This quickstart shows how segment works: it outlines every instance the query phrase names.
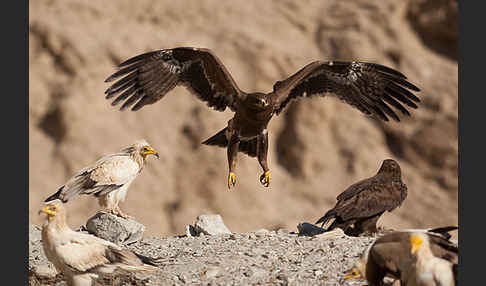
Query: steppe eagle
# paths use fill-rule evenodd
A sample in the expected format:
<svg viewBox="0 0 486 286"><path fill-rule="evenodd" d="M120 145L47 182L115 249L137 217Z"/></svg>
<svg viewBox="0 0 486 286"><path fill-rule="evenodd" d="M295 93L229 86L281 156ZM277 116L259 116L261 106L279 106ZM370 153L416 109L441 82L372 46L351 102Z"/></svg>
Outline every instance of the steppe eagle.
<svg viewBox="0 0 486 286"><path fill-rule="evenodd" d="M326 229L331 230L337 227L341 228L347 235L358 235L364 233L373 233L377 231L376 224L381 215L386 211L391 211L400 206L407 196L407 186L402 182L401 175L401 169L398 163L392 159L385 159L382 164L376 175L360 181L350 186L337 196L337 204L315 223L317 224L322 223L322 226L334 218L332 223Z"/></svg>
<svg viewBox="0 0 486 286"><path fill-rule="evenodd" d="M112 102L112 106L124 102L119 109L124 110L133 105L132 111L138 110L144 106L158 101L176 86L181 85L186 87L195 95L209 106L219 111L224 111L227 107L236 114L229 120L227 126L202 144L218 146L227 148L229 169L228 180L228 189L236 184L235 168L238 151L257 158L264 172L260 177L260 182L268 188L271 178L267 162L268 142L267 126L272 116L280 114L291 101L295 99L332 94L346 103L358 109L363 113L388 122L388 117L401 121L393 108L410 117L409 111L402 104L417 109L416 103L421 100L410 91L419 91L418 87L409 82L401 72L379 64L354 61L350 62L338 61L313 61L286 79L275 83L270 93L248 93L241 90L220 60L208 48L178 47L178 48L157 50L138 55L121 63L118 70L106 79L105 83L117 80L105 92L107 100L116 97Z"/></svg>

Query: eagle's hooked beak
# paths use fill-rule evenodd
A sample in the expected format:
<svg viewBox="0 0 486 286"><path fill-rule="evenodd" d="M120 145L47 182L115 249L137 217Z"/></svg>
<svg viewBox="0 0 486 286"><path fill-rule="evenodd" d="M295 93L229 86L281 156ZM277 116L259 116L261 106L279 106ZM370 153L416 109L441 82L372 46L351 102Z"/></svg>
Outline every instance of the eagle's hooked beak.
<svg viewBox="0 0 486 286"><path fill-rule="evenodd" d="M262 102L262 106L265 107L269 105L269 103L267 99L262 99L261 102Z"/></svg>
<svg viewBox="0 0 486 286"><path fill-rule="evenodd" d="M423 239L419 236L414 235L410 237L411 251L412 254L415 254L420 248L423 242Z"/></svg>
<svg viewBox="0 0 486 286"><path fill-rule="evenodd" d="M144 159L147 155L151 155L151 154L157 157L158 160L160 158L158 152L156 150L149 146L145 146L142 152L142 154L144 157Z"/></svg>

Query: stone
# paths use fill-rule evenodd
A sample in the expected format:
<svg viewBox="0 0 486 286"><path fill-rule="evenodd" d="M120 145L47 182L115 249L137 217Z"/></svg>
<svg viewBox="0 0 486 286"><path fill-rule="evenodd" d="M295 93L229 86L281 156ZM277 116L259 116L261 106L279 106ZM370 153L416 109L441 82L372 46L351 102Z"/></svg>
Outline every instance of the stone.
<svg viewBox="0 0 486 286"><path fill-rule="evenodd" d="M255 231L255 235L258 237L263 237L267 235L271 235L270 234L269 230L265 229L259 229Z"/></svg>
<svg viewBox="0 0 486 286"><path fill-rule="evenodd" d="M199 215L196 219L195 226L194 224L194 229L198 235L202 233L203 234L211 235L228 234L232 234L230 230L226 226L223 221L221 216L218 214L209 214L207 215Z"/></svg>
<svg viewBox="0 0 486 286"><path fill-rule="evenodd" d="M336 228L331 231L328 231L321 234L316 235L315 237L319 239L333 239L345 237L346 235L342 229L340 228Z"/></svg>
<svg viewBox="0 0 486 286"><path fill-rule="evenodd" d="M43 264L41 265L37 265L33 267L32 266L32 270L38 277L49 278L55 278L58 272L52 264Z"/></svg>
<svg viewBox="0 0 486 286"><path fill-rule="evenodd" d="M137 242L142 239L143 234L145 230L145 226L138 222L132 219L127 219L116 216L112 214L101 212L99 212L89 219L86 224L86 228L88 232L96 236L112 242L119 245L125 245Z"/></svg>
<svg viewBox="0 0 486 286"><path fill-rule="evenodd" d="M220 268L218 267L209 267L205 272L205 278L208 279L214 278L217 277L220 272Z"/></svg>
<svg viewBox="0 0 486 286"><path fill-rule="evenodd" d="M188 237L192 237L197 236L197 232L196 231L192 225L187 225L186 228L186 236Z"/></svg>
<svg viewBox="0 0 486 286"><path fill-rule="evenodd" d="M297 228L299 232L299 236L312 236L324 233L326 232L326 230L313 224L307 223L308 222L304 222L297 225Z"/></svg>

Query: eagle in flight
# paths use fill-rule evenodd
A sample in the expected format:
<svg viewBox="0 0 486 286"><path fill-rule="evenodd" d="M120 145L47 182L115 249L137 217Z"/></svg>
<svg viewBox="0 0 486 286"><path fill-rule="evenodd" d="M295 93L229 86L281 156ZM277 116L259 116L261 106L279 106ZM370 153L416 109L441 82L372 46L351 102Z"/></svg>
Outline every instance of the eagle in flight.
<svg viewBox="0 0 486 286"><path fill-rule="evenodd" d="M270 186L271 176L267 161L268 143L268 135L267 126L272 116L280 114L293 99L331 94L365 114L388 122L388 117L400 121L395 109L410 117L409 111L403 105L417 109L416 103L421 100L410 91L419 91L418 87L407 81L406 75L391 68L376 63L332 61L313 61L286 79L275 83L270 93L248 93L241 90L220 60L209 49L189 47L177 47L179 48L157 50L138 55L121 63L118 70L104 81L111 82L117 79L105 92L107 100L116 96L111 105L122 103L120 110L124 110L133 105L131 111L136 111L147 105L157 102L176 86L183 85L209 106L219 111L224 111L227 107L236 114L229 120L227 126L201 144L226 147L229 166L228 189L236 184L235 170L238 151L257 158L264 172L260 177L260 182L266 187Z"/></svg>

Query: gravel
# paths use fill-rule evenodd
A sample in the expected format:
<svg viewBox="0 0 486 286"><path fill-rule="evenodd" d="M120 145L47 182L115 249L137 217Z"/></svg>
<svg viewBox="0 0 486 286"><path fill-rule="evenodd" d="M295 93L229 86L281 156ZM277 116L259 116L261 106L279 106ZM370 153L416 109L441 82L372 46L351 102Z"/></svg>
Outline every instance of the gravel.
<svg viewBox="0 0 486 286"><path fill-rule="evenodd" d="M343 276L367 246L376 239L372 237L348 237L340 230L313 236L302 236L284 229L275 231L260 229L254 232L213 235L203 235L196 237L188 237L184 235L164 238L158 237L147 237L126 247L140 254L155 257L163 257L163 262L159 270L148 275L118 272L114 275L107 275L98 279L95 285L368 285L364 280L344 280ZM40 227L30 226L29 266L30 274L30 285L64 285L62 274L44 275L46 267L52 267L45 257L40 240ZM35 272L41 266L42 272Z"/></svg>

